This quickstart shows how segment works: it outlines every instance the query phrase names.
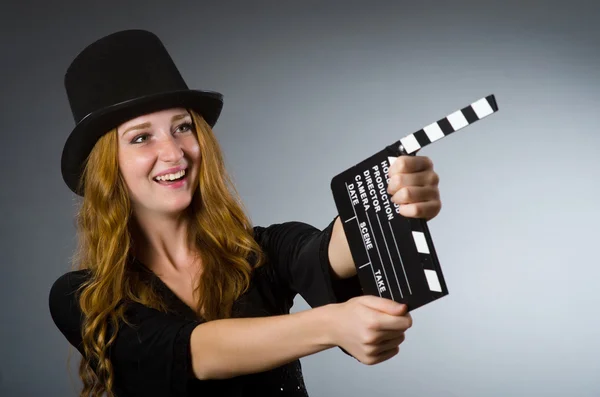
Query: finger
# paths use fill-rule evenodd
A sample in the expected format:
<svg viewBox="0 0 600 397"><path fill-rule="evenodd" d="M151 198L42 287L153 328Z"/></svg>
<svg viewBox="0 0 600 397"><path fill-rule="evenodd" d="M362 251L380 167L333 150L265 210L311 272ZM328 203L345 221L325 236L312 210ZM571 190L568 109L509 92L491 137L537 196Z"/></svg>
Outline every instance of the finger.
<svg viewBox="0 0 600 397"><path fill-rule="evenodd" d="M392 339L390 339L379 341L375 344L370 346L366 346L364 353L370 357L375 358L380 355L386 352L399 346L403 342L405 338L404 333L396 333Z"/></svg>
<svg viewBox="0 0 600 397"><path fill-rule="evenodd" d="M407 313L407 309L406 305L392 300L391 299L383 298L372 295L365 295L358 298L361 303L365 306L371 309L393 316L400 316Z"/></svg>
<svg viewBox="0 0 600 397"><path fill-rule="evenodd" d="M393 349L397 347L404 342L405 338L405 333L403 332L399 335L395 335L394 338L389 339L381 342L374 350L374 354L377 355L381 354L389 350Z"/></svg>
<svg viewBox="0 0 600 397"><path fill-rule="evenodd" d="M437 200L432 200L432 201L413 203L401 205L399 208L399 214L407 218L411 218L424 219L428 220L436 216L440 212L441 208L441 201Z"/></svg>
<svg viewBox="0 0 600 397"><path fill-rule="evenodd" d="M370 359L366 364L371 365L373 365L386 361L395 356L399 353L399 346L397 346L389 350L382 352L374 358Z"/></svg>
<svg viewBox="0 0 600 397"><path fill-rule="evenodd" d="M377 326L377 331L380 332L388 333L391 331L396 332L405 331L412 327L413 322L412 317L409 312L403 315L395 316L384 313L380 313L376 320ZM384 335L384 338L389 337Z"/></svg>
<svg viewBox="0 0 600 397"><path fill-rule="evenodd" d="M388 185L387 191L392 194L400 188L408 186L439 186L439 176L436 172L429 170L425 171L410 173L396 173L391 175Z"/></svg>
<svg viewBox="0 0 600 397"><path fill-rule="evenodd" d="M389 175L393 175L395 173L410 173L423 171L433 169L433 163L429 157L423 156L410 156L405 155L401 156L398 156L390 167L388 171Z"/></svg>
<svg viewBox="0 0 600 397"><path fill-rule="evenodd" d="M435 200L439 200L440 196L438 187L426 186L425 187L419 186L411 186L409 187L402 187L392 195L391 199L394 203L399 204L407 204L431 201Z"/></svg>

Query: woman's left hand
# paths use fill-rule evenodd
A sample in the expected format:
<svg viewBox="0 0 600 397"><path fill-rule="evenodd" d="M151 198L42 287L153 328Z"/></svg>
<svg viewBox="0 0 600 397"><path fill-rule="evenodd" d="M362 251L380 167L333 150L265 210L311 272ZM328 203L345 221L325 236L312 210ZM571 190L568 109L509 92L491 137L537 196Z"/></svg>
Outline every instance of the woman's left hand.
<svg viewBox="0 0 600 397"><path fill-rule="evenodd" d="M395 203L399 205L400 214L406 217L413 218L420 218L428 221L435 217L441 210L441 201L438 187L439 181L439 177L433 168L433 163L428 157L422 156L413 156L403 155L398 157L389 168L389 184L387 192L391 195L391 200Z"/></svg>

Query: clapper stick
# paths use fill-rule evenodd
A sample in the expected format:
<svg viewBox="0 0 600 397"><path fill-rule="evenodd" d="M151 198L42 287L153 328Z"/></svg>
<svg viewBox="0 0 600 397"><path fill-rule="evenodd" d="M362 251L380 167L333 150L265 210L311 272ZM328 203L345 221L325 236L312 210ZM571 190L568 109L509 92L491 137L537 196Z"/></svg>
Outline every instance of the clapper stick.
<svg viewBox="0 0 600 397"><path fill-rule="evenodd" d="M363 293L383 297L406 304L411 311L449 294L448 290L427 223L424 219L407 218L399 214L399 206L392 202L387 192L389 167L400 155L415 155L426 146L498 111L498 107L494 95L489 95L403 138L332 178L331 188L357 270Z"/></svg>

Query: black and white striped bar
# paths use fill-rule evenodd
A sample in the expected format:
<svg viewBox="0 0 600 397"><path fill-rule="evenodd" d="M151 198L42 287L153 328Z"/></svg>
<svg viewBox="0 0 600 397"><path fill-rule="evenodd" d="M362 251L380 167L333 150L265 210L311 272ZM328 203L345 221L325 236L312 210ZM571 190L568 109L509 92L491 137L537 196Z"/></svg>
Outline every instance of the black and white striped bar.
<svg viewBox="0 0 600 397"><path fill-rule="evenodd" d="M498 111L498 107L494 95L489 95L429 125L420 130L405 137L400 140L401 144L400 150L405 154L414 154L419 150L428 145L448 135L461 129Z"/></svg>

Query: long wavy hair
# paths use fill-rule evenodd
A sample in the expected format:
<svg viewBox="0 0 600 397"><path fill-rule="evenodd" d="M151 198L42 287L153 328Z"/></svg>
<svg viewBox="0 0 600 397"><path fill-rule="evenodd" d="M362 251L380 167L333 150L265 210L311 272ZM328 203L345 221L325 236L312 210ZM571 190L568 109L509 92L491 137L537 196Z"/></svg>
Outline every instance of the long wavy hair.
<svg viewBox="0 0 600 397"><path fill-rule="evenodd" d="M113 396L113 368L107 353L116 336L114 324L125 321L123 302L134 301L162 311L168 310L150 283L143 282L141 272L133 267L131 259L135 242L132 238L132 208L126 185L119 171L117 133L116 128L101 137L91 152L81 179L84 195L76 216L78 243L72 262L76 269L87 269L89 276L79 290L79 303L84 316L82 331L84 354L79 367L79 375L84 385L79 396ZM190 217L188 234L202 259L202 271L196 286L198 315L207 321L230 317L234 301L248 289L253 269L264 264L264 255L253 236L251 222L244 212L243 205L232 181L225 168L222 152L211 128L198 113L190 110L201 153L198 184L187 213Z"/></svg>

